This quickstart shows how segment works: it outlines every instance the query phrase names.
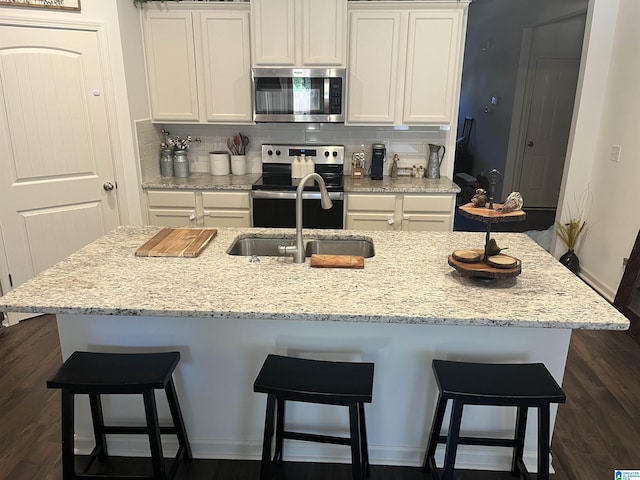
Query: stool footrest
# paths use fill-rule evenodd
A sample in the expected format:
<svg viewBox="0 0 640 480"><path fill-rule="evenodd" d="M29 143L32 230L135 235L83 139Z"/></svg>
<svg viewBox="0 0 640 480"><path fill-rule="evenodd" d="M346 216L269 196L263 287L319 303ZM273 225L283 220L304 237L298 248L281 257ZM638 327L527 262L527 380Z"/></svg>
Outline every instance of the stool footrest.
<svg viewBox="0 0 640 480"><path fill-rule="evenodd" d="M472 437L460 436L458 439L458 444L481 446L508 447L512 448L516 446L516 440L514 439L495 438L487 437ZM446 436L442 435L438 437L438 443L445 444L447 440Z"/></svg>
<svg viewBox="0 0 640 480"><path fill-rule="evenodd" d="M307 441L312 441L322 443L327 443L345 445L351 445L349 438L333 436L298 432L284 431L283 436L284 439L289 439Z"/></svg>
<svg viewBox="0 0 640 480"><path fill-rule="evenodd" d="M148 435L148 431L147 427L143 426L105 426L101 429L104 434L135 434ZM177 429L172 426L160 426L160 434L177 434Z"/></svg>

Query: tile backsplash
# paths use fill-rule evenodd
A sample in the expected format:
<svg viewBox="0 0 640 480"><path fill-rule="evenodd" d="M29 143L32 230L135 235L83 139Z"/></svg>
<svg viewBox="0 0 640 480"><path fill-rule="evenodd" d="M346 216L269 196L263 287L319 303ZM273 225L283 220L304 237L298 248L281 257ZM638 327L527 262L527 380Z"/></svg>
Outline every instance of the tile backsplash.
<svg viewBox="0 0 640 480"><path fill-rule="evenodd" d="M389 174L393 154L397 153L400 158L398 166L402 168L420 165L427 166L428 143L445 144L448 132L438 127L403 127L399 129L392 127L375 127L347 126L340 124L312 123L308 124L270 123L251 125L189 125L169 124L163 125L153 124L149 121L137 122L141 167L143 179L159 175L159 145L163 138L162 129L169 131L172 136L183 136L190 135L200 142L192 142L189 153L192 171L207 172L209 167L208 153L212 151L228 151L226 144L227 138L240 132L249 137L250 143L247 149L248 173L261 173L261 145L265 143L336 144L345 146L345 173L350 172L350 161L352 153L359 152L363 144L367 160L371 158L371 146L375 143L384 143L387 148L387 161L385 165L385 175Z"/></svg>

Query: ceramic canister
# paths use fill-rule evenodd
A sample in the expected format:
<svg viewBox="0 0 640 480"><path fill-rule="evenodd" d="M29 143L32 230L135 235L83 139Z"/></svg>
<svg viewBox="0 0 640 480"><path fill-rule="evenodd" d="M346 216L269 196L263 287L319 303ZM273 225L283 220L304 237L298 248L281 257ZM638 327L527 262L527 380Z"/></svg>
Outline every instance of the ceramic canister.
<svg viewBox="0 0 640 480"><path fill-rule="evenodd" d="M223 151L215 151L209 153L210 165L210 169L211 175L215 175L218 176L223 175L227 175L230 173L230 169L229 154Z"/></svg>
<svg viewBox="0 0 640 480"><path fill-rule="evenodd" d="M247 168L246 159L246 155L231 155L231 169L233 175L242 175L246 174Z"/></svg>

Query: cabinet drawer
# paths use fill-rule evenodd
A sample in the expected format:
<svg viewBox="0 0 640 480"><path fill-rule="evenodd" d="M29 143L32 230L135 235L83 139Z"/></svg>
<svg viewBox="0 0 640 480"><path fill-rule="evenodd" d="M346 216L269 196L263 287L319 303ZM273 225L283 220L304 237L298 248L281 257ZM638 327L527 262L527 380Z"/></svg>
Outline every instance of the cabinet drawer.
<svg viewBox="0 0 640 480"><path fill-rule="evenodd" d="M148 203L149 207L195 208L196 202L195 197L195 193L191 191L178 192L174 191L161 191L148 191L147 194Z"/></svg>
<svg viewBox="0 0 640 480"><path fill-rule="evenodd" d="M361 211L384 212L389 212L393 213L395 210L396 196L394 195L350 194L348 197L347 211Z"/></svg>
<svg viewBox="0 0 640 480"><path fill-rule="evenodd" d="M149 209L148 213L149 215L149 224L153 225L171 227L190 227L198 225L195 211L171 209Z"/></svg>
<svg viewBox="0 0 640 480"><path fill-rule="evenodd" d="M403 212L419 212L423 213L434 212L451 214L453 205L453 195L437 195L405 195L403 202Z"/></svg>
<svg viewBox="0 0 640 480"><path fill-rule="evenodd" d="M202 194L203 208L222 209L250 209L250 197L248 192L203 192Z"/></svg>

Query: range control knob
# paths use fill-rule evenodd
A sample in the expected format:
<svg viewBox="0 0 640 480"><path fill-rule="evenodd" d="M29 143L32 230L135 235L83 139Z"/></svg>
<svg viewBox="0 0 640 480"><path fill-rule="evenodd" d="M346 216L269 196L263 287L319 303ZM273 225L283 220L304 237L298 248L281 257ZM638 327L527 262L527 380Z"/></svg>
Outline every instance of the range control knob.
<svg viewBox="0 0 640 480"><path fill-rule="evenodd" d="M281 153L281 151L280 150L276 150L276 152L275 152L278 157Z"/></svg>
<svg viewBox="0 0 640 480"><path fill-rule="evenodd" d="M267 152L267 153L270 157L273 153L273 152L270 148Z"/></svg>
<svg viewBox="0 0 640 480"><path fill-rule="evenodd" d="M337 157L338 153L337 155L337 151L335 151L332 153L333 157Z"/></svg>
<svg viewBox="0 0 640 480"><path fill-rule="evenodd" d="M324 154L325 157L328 157L330 155L329 151L325 151Z"/></svg>

